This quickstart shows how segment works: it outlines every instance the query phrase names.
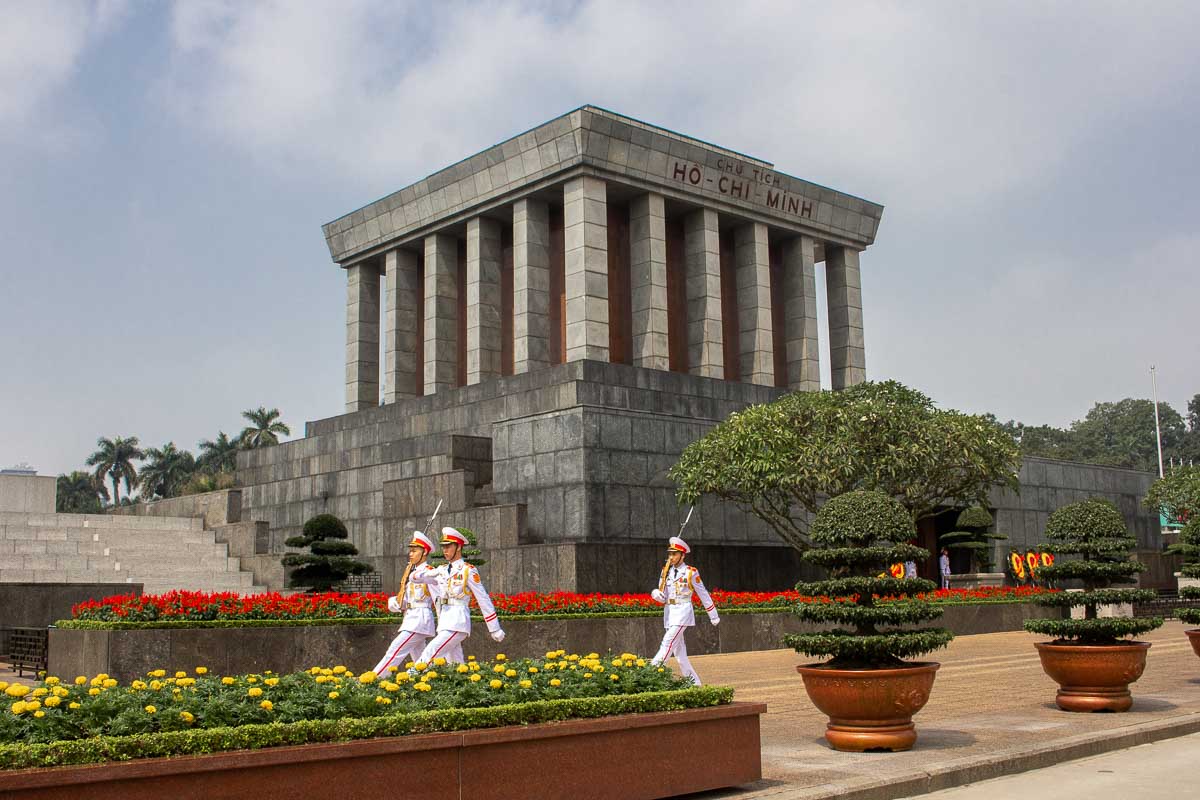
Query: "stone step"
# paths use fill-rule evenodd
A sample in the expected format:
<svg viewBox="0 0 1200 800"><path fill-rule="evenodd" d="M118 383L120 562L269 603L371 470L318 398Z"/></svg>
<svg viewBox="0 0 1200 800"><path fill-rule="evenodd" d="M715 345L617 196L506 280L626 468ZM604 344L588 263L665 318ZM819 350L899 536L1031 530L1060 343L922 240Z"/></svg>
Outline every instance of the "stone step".
<svg viewBox="0 0 1200 800"><path fill-rule="evenodd" d="M17 512L0 512L0 525L18 525L22 524L44 528L59 528L104 529L115 528L138 531L179 531L204 530L203 518L177 517L145 517L84 514L37 514Z"/></svg>

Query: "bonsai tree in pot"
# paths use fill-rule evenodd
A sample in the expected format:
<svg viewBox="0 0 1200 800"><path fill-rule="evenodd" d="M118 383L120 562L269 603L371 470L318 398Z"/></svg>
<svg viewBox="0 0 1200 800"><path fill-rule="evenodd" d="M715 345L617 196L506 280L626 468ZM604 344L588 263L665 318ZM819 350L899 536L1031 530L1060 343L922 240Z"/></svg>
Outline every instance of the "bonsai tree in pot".
<svg viewBox="0 0 1200 800"><path fill-rule="evenodd" d="M960 513L956 521L957 530L939 536L939 543L950 549L966 550L970 555L974 574L993 573L994 567L992 542L1008 539L1006 535L988 532L994 521L992 514L984 507L976 505L965 509Z"/></svg>
<svg viewBox="0 0 1200 800"><path fill-rule="evenodd" d="M796 667L814 704L831 718L824 736L835 749L849 751L910 749L917 737L911 716L926 704L939 663L911 663L904 660L946 646L953 634L942 628L916 629L900 627L937 618L943 610L916 596L937 589L934 581L893 577L887 575L888 564L928 558L927 550L905 543L917 535L912 517L899 502L882 492L857 490L832 498L817 512L810 531L813 547L801 557L829 571L829 580L799 583L796 588L802 595L830 597L830 603L797 604L793 613L805 622L842 624L850 627L787 636L784 643L806 655L829 658L827 662Z"/></svg>
<svg viewBox="0 0 1200 800"><path fill-rule="evenodd" d="M1200 517L1193 517L1179 533L1178 541L1168 548L1169 552L1182 555L1185 561L1180 572L1181 584L1188 579L1200 579ZM1181 621L1193 625L1200 625L1200 608L1181 608L1176 610L1176 614ZM1180 585L1179 595L1182 600L1200 600L1200 586L1188 581L1187 585ZM1200 628L1186 631L1196 653L1200 656Z"/></svg>
<svg viewBox="0 0 1200 800"><path fill-rule="evenodd" d="M329 514L319 514L304 524L302 535L288 538L284 543L289 547L310 549L310 554L286 554L282 559L283 566L294 568L287 578L288 587L304 587L312 593L329 591L351 574L358 575L371 570L371 565L349 558L358 554L357 548L348 540L348 532L343 522L336 516Z"/></svg>
<svg viewBox="0 0 1200 800"><path fill-rule="evenodd" d="M1063 506L1050 515L1046 529L1047 543L1042 548L1056 555L1079 556L1071 561L1062 560L1041 570L1043 579L1060 582L1070 580L1082 582L1083 591L1069 591L1048 595L1037 602L1045 606L1083 609L1082 618L1028 620L1023 624L1027 631L1056 637L1053 642L1036 644L1045 672L1060 685L1056 700L1058 707L1068 711L1127 711L1133 702L1127 685L1141 677L1150 643L1123 640L1156 629L1164 623L1161 618L1099 617L1100 606L1150 601L1156 597L1155 591L1112 587L1132 582L1145 567L1129 557L1137 541L1130 536L1122 513L1108 500L1090 499Z"/></svg>

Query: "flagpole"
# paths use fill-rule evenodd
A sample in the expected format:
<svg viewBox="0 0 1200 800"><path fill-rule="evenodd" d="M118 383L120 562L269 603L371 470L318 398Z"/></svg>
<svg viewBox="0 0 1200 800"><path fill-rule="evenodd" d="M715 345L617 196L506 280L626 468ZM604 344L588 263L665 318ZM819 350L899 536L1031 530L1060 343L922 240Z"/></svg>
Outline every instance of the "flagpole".
<svg viewBox="0 0 1200 800"><path fill-rule="evenodd" d="M1154 412L1156 433L1156 441L1160 479L1164 477L1163 460L1161 442L1161 435L1158 406L1156 378L1156 369L1155 365L1151 365L1150 370L1152 381L1152 385Z"/></svg>

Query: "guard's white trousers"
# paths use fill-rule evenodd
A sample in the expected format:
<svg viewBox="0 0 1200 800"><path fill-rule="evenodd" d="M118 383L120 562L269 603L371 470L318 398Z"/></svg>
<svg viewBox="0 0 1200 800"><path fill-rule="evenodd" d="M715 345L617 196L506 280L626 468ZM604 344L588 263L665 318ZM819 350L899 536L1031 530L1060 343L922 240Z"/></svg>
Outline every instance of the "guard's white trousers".
<svg viewBox="0 0 1200 800"><path fill-rule="evenodd" d="M942 573L941 578L941 589L949 589L949 574L945 573Z"/></svg>
<svg viewBox="0 0 1200 800"><path fill-rule="evenodd" d="M435 658L440 657L445 658L448 663L460 664L465 661L462 648L462 642L467 638L468 634L460 631L445 630L439 632L428 643L420 653L416 661L431 664Z"/></svg>
<svg viewBox="0 0 1200 800"><path fill-rule="evenodd" d="M423 651L428 642L430 637L422 634L402 630L393 640L386 651L384 656L372 671L379 676L385 676L389 668L395 666L398 671L404 669L407 662L417 660L417 656Z"/></svg>
<svg viewBox="0 0 1200 800"><path fill-rule="evenodd" d="M666 629L662 643L658 652L652 660L653 665L660 666L673 654L678 662L682 675L691 679L697 686L701 685L700 678L691 665L687 655L684 632L688 626L673 626Z"/></svg>

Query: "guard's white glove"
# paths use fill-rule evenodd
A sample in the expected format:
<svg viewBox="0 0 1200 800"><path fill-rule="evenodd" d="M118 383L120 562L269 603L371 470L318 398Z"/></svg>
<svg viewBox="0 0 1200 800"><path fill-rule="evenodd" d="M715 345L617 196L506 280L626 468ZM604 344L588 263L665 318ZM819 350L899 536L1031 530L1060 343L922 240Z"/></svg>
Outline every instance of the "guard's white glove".
<svg viewBox="0 0 1200 800"><path fill-rule="evenodd" d="M652 599L660 604L665 602L665 595L658 589L656 588L652 590L651 595Z"/></svg>
<svg viewBox="0 0 1200 800"><path fill-rule="evenodd" d="M711 624L715 626L719 625L720 621L720 616L715 614L710 616L710 620Z"/></svg>
<svg viewBox="0 0 1200 800"><path fill-rule="evenodd" d="M506 635L502 629L496 629L495 631L491 631L489 635L496 642L501 642L505 639Z"/></svg>
<svg viewBox="0 0 1200 800"><path fill-rule="evenodd" d="M393 613L400 613L402 609L399 599L394 595L389 597L387 606L389 611Z"/></svg>

